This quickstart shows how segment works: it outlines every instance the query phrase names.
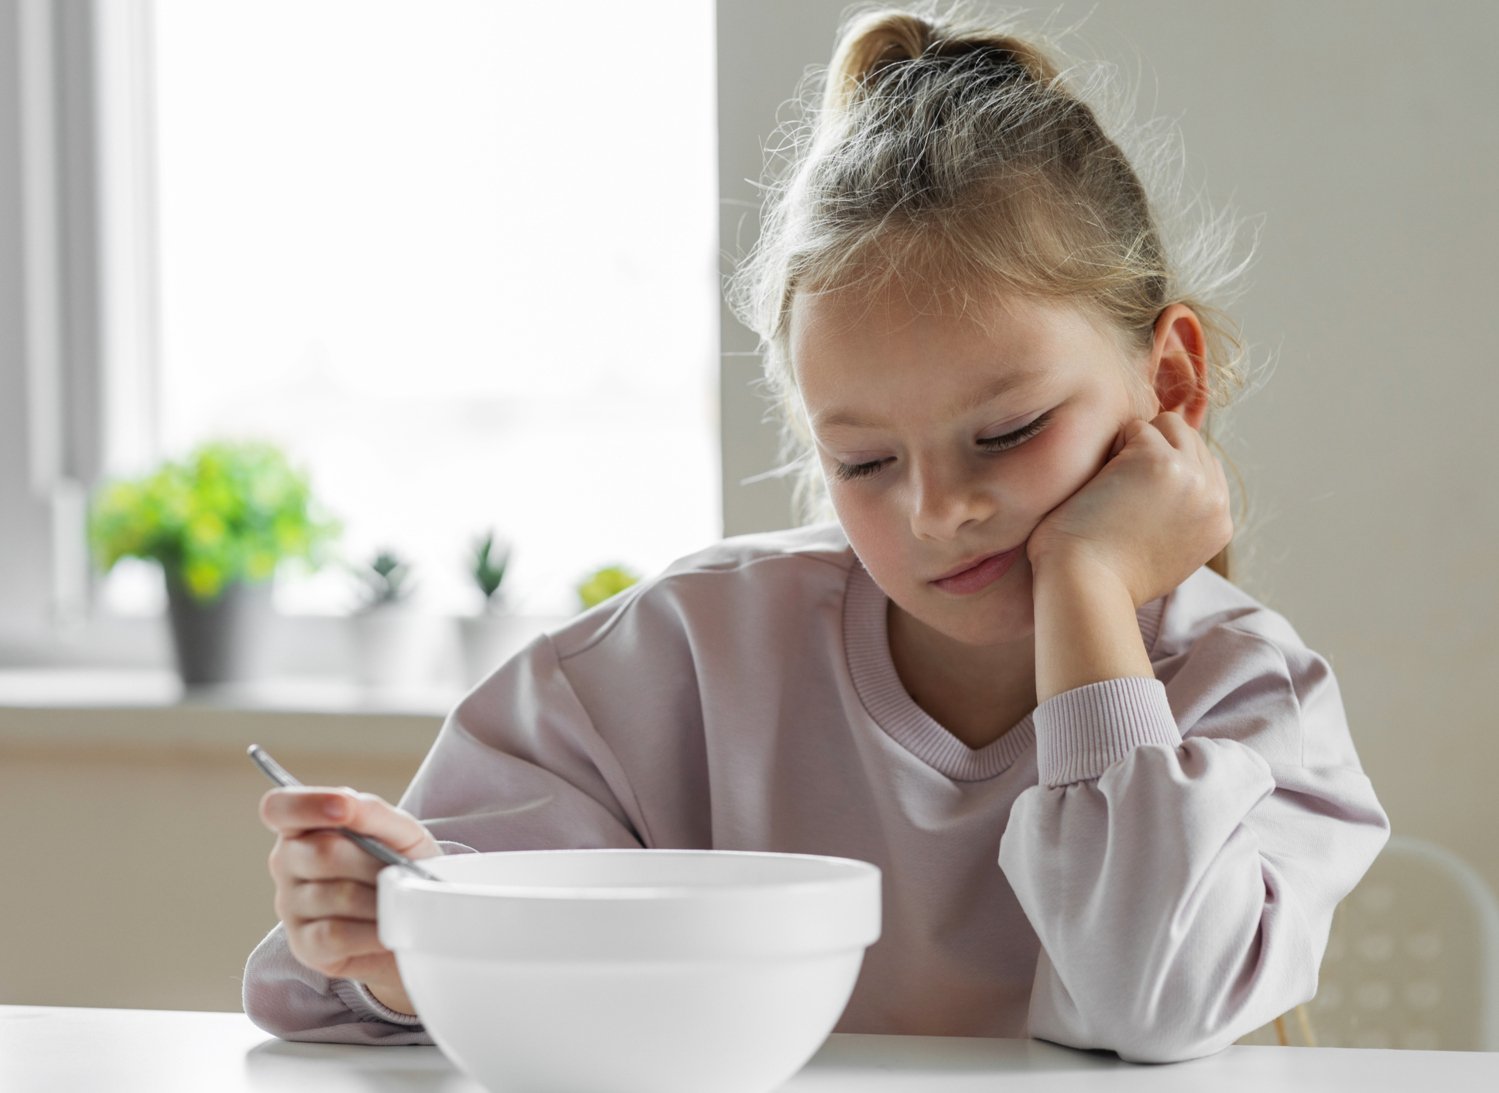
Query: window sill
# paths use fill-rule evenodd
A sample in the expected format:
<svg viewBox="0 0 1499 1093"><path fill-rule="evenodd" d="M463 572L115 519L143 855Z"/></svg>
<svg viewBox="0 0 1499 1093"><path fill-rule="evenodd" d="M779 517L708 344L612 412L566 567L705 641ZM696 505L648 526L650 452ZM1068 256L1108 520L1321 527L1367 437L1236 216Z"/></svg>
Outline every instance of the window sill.
<svg viewBox="0 0 1499 1093"><path fill-rule="evenodd" d="M0 669L0 748L48 747L110 748L161 747L221 750L228 743L262 742L275 753L277 742L302 750L318 744L380 756L424 753L450 710L463 694L458 688L435 687L421 691L370 691L336 679L273 679L263 683L185 691L173 673L94 669Z"/></svg>
<svg viewBox="0 0 1499 1093"><path fill-rule="evenodd" d="M266 682L184 690L174 668L170 632L164 619L103 616L41 634L0 631L0 708L69 709L133 708L254 711L288 713L394 715L444 713L480 679L538 635L566 621L562 616L500 615L501 632L480 649L467 648L459 617L417 616L411 620L419 636L409 650L413 667L400 687L375 687L359 682L360 649L348 618L276 615L265 638L269 652Z"/></svg>
<svg viewBox="0 0 1499 1093"><path fill-rule="evenodd" d="M72 754L90 762L107 755L156 763L167 757L218 757L257 742L302 770L304 761L342 757L378 762L399 761L413 768L428 749L448 712L461 696L460 688L438 688L417 692L374 692L340 680L292 679L185 692L173 673L130 670L64 669L0 669L0 757L18 758Z"/></svg>
<svg viewBox="0 0 1499 1093"><path fill-rule="evenodd" d="M254 682L185 689L176 673L145 669L47 668L39 669L0 669L0 710L182 709L192 711L239 711L284 714L428 715L443 716L463 694L462 688L452 685L434 685L420 688L388 689L367 688L340 678L283 677Z"/></svg>
<svg viewBox="0 0 1499 1093"><path fill-rule="evenodd" d="M162 619L100 619L50 637L0 635L0 755L67 753L92 759L104 754L154 763L163 755L216 755L221 762L253 741L289 763L354 758L414 765L425 754L448 712L486 673L468 671L455 619L436 619L427 658L432 666L417 683L397 689L359 684L347 619L278 617L270 645L277 653L265 682L185 689L171 665L171 638ZM513 651L561 620L551 617L509 616L507 646ZM485 672L497 666L506 654L497 651Z"/></svg>

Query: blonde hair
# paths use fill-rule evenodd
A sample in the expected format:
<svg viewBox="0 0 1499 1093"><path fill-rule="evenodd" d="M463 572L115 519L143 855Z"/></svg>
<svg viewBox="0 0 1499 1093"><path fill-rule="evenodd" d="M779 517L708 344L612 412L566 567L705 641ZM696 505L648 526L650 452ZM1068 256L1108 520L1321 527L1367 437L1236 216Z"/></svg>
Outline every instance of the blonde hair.
<svg viewBox="0 0 1499 1093"><path fill-rule="evenodd" d="M804 81L798 96L802 116L783 124L767 170L760 235L728 282L726 297L737 318L759 336L766 388L782 424L782 473L794 473L797 516L803 521L832 515L796 389L789 348L789 315L795 293L919 284L960 313L1000 292L1078 304L1129 350L1151 347L1156 317L1172 303L1187 304L1203 323L1210 406L1221 410L1244 387L1243 346L1219 301L1250 261L1233 259L1239 226L1230 216L1207 211L1191 224L1186 209L1171 209L1170 224L1187 229L1183 239L1163 240L1150 196L1122 146L1106 133L1087 97L1114 94L1107 65L1088 72L1036 34L1023 39L1014 30L1015 15L973 19L957 4L940 16L927 4L906 10L861 5L845 16L823 84ZM1156 124L1132 127L1139 162L1156 172L1156 204L1180 201L1182 159L1176 132ZM1227 548L1208 564L1228 577Z"/></svg>

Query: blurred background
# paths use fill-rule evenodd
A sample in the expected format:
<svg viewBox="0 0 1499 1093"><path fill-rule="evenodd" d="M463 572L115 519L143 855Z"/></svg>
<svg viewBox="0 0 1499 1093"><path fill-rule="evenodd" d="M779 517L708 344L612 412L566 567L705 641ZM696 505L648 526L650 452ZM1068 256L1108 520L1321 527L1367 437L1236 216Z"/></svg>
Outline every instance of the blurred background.
<svg viewBox="0 0 1499 1093"><path fill-rule="evenodd" d="M235 1010L244 957L275 920L256 803L264 788L243 749L259 741L306 781L354 785L398 799L453 701L507 650L592 601L581 588L603 569L605 593L723 535L789 526L793 517L756 377L755 339L722 306L722 279L755 240L761 170L801 79L827 63L846 3L815 0L652 0L532 5L457 0L0 0L0 822L0 870L27 883L0 885L0 1002ZM1496 1050L1494 771L1499 747L1486 681L1499 649L1491 409L1499 400L1495 363L1499 71L1488 63L1499 7L1478 2L1053 0L1023 25L1076 28L1062 42L1079 59L1115 64L1142 117L1169 116L1183 137L1190 185L1253 223L1258 255L1235 309L1254 365L1251 390L1213 429L1245 482L1234 579L1293 623L1337 672L1359 752L1401 839L1401 857L1346 902L1312 1014L1323 1042ZM259 617L257 674L190 685L176 659L161 564L126 553L105 573L94 513L110 484L145 482L204 443L249 438L283 452L330 526L318 565L296 555L301 525L287 517L261 562L279 565ZM370 678L375 622L400 606L401 676ZM507 563L499 583L479 580L475 545L488 533ZM160 525L142 487L120 518ZM224 545L224 529L207 516L184 532Z"/></svg>

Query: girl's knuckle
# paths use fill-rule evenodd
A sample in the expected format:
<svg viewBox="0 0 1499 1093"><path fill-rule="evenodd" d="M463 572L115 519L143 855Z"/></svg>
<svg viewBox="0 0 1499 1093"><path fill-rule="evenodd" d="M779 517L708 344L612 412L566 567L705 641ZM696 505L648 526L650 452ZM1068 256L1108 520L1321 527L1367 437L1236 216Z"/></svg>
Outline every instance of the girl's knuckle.
<svg viewBox="0 0 1499 1093"><path fill-rule="evenodd" d="M333 832L315 832L306 837L305 842L310 860L316 867L320 874L326 874L333 871L338 861L339 839Z"/></svg>
<svg viewBox="0 0 1499 1093"><path fill-rule="evenodd" d="M354 912L360 910L361 900L361 886L358 882L350 880L344 880L337 883L335 890L334 903L343 913Z"/></svg>
<svg viewBox="0 0 1499 1093"><path fill-rule="evenodd" d="M296 928L288 930L288 945L294 957L302 964L315 970L323 971L327 958L321 948L315 935L307 925L302 925Z"/></svg>
<svg viewBox="0 0 1499 1093"><path fill-rule="evenodd" d="M280 857L280 879L288 880L306 877L315 871L315 860L310 848L303 839L289 840Z"/></svg>
<svg viewBox="0 0 1499 1093"><path fill-rule="evenodd" d="M273 909L279 921L284 923L290 920L292 909L286 894L278 885L273 901Z"/></svg>
<svg viewBox="0 0 1499 1093"><path fill-rule="evenodd" d="M330 918L319 918L308 925L309 938L319 952L329 956L342 950L346 942L346 932L344 923L339 920Z"/></svg>

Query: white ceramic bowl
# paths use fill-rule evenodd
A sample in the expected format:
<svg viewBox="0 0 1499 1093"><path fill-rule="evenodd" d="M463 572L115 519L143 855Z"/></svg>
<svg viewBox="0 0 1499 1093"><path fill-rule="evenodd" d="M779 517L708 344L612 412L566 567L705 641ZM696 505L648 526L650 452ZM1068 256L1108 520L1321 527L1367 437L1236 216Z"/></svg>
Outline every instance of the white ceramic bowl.
<svg viewBox="0 0 1499 1093"><path fill-rule="evenodd" d="M880 870L871 864L846 858L746 852L607 849L460 854L422 861L442 882L427 881L392 866L379 874L379 937L395 953L403 980L429 1034L454 1063L493 1093L764 1093L786 1082L822 1045L848 1003L867 947L880 936Z"/></svg>

